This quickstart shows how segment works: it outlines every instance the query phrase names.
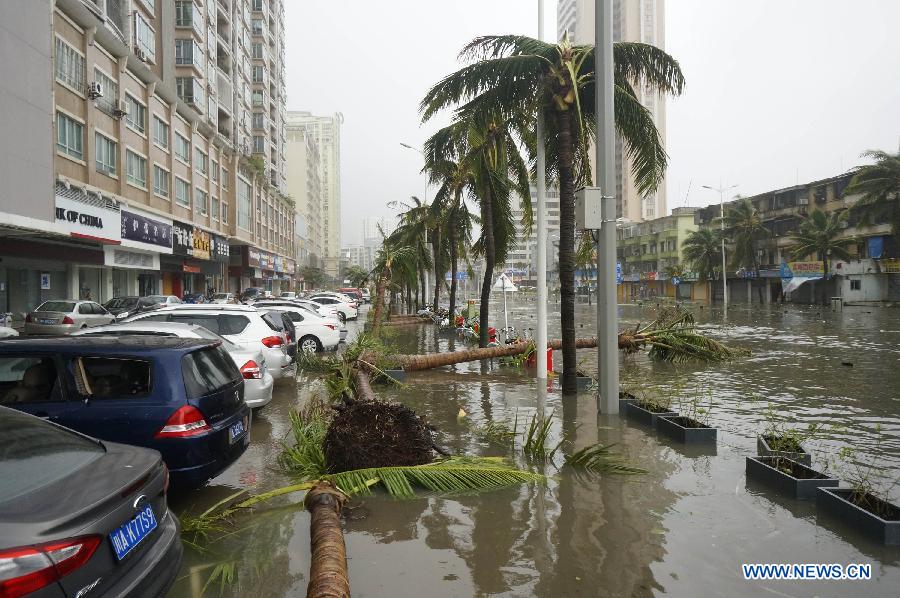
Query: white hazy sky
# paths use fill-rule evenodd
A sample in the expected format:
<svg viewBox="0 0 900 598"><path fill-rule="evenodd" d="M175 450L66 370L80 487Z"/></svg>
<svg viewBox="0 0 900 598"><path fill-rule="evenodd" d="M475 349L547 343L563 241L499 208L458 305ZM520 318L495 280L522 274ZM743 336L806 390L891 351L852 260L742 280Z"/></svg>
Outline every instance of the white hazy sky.
<svg viewBox="0 0 900 598"><path fill-rule="evenodd" d="M900 140L900 38L895 31L900 19L900 0L668 0L666 7L666 50L680 62L687 82L684 96L668 101L668 206L705 205L719 198L701 185L739 184L733 192L748 195L834 175L859 163L858 154L869 148L897 151ZM418 148L439 123L420 126L417 110L420 98L440 77L461 66L455 59L460 47L477 35L511 33L537 35L536 0L287 0L287 108L325 114L342 111L342 245L360 243L362 217L394 214L385 204L423 193L420 155L399 145L402 141ZM556 35L556 2L546 0L545 32L548 39Z"/></svg>

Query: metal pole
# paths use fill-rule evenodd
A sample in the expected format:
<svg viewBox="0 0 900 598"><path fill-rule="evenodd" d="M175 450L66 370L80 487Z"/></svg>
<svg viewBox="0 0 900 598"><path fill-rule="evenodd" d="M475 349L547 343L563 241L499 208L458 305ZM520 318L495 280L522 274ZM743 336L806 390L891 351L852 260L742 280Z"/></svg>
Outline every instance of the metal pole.
<svg viewBox="0 0 900 598"><path fill-rule="evenodd" d="M599 410L605 414L617 414L619 389L617 304L615 278L616 242L616 204L614 194L615 143L614 116L612 0L595 0L595 18L596 136L597 140L596 153L597 185L602 191L601 210L602 220L597 250L598 292L597 310L598 332Z"/></svg>
<svg viewBox="0 0 900 598"><path fill-rule="evenodd" d="M504 311L504 326L506 330L505 334L508 334L508 315L507 308L506 285L506 277L505 273L501 274L502 286L503 297Z"/></svg>
<svg viewBox="0 0 900 598"><path fill-rule="evenodd" d="M535 344L537 371L536 376L538 380L546 380L548 375L546 356L548 339L547 326L547 303L548 299L546 273L547 269L547 232L545 162L545 154L542 111L539 107L536 131L537 144L536 157L537 228L537 326ZM544 0L538 0L538 39L543 41L544 31ZM530 202L530 197L526 199Z"/></svg>
<svg viewBox="0 0 900 598"><path fill-rule="evenodd" d="M725 245L725 233L724 210L724 188L720 188L720 212L721 232L722 236L721 241L722 265L723 306L723 316L727 321L728 310L727 279Z"/></svg>

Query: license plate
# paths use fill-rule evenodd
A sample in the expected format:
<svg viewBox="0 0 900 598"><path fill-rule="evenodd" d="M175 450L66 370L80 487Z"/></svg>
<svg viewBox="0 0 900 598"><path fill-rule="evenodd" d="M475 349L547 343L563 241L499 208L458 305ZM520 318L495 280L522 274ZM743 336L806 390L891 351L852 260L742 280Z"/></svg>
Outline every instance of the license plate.
<svg viewBox="0 0 900 598"><path fill-rule="evenodd" d="M118 560L122 559L157 527L157 521L153 512L152 507L148 505L139 512L136 517L121 526L109 534L110 539Z"/></svg>
<svg viewBox="0 0 900 598"><path fill-rule="evenodd" d="M244 422L245 421L241 420L233 424L232 424L229 430L229 439L231 443L246 433L246 427Z"/></svg>
<svg viewBox="0 0 900 598"><path fill-rule="evenodd" d="M52 325L56 324L56 320L48 319L38 319L39 323L43 325Z"/></svg>

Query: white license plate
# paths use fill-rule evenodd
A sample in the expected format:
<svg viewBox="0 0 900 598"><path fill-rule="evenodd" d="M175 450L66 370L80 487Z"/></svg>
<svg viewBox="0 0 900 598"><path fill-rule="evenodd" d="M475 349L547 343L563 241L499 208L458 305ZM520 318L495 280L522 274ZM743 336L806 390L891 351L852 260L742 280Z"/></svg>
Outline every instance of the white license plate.
<svg viewBox="0 0 900 598"><path fill-rule="evenodd" d="M231 425L229 429L229 439L230 443L234 443L235 441L246 433L246 429L245 422L241 420Z"/></svg>
<svg viewBox="0 0 900 598"><path fill-rule="evenodd" d="M53 325L57 323L56 320L48 319L39 319L38 322L43 325Z"/></svg>
<svg viewBox="0 0 900 598"><path fill-rule="evenodd" d="M157 522L151 506L147 504L135 517L118 528L108 535L115 552L117 559L121 560L145 538L157 527Z"/></svg>

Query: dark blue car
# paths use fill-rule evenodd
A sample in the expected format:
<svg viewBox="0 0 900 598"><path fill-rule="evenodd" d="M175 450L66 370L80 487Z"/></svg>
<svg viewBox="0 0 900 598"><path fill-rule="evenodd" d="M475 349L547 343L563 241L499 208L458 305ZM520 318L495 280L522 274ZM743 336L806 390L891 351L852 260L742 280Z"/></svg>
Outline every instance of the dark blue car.
<svg viewBox="0 0 900 598"><path fill-rule="evenodd" d="M217 341L168 337L120 336L116 337L67 337L0 341L0 404L35 415L99 439L151 448L160 451L176 485L185 487L202 485L233 463L249 446L250 410L243 400L243 378L233 361Z"/></svg>

